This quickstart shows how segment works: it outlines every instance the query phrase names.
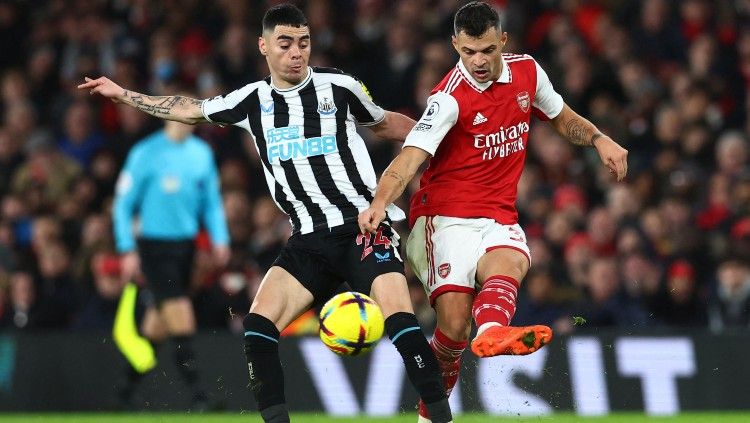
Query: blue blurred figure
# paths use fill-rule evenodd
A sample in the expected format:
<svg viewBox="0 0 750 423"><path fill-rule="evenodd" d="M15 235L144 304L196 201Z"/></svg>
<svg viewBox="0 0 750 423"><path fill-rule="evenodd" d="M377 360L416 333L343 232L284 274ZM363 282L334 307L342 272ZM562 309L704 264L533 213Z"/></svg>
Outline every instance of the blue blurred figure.
<svg viewBox="0 0 750 423"><path fill-rule="evenodd" d="M153 299L148 302L141 328L143 335L154 343L170 336L174 341L174 356L177 367L193 394L193 410L205 407L206 395L199 387L193 348L190 339L196 330L196 321L192 304L187 292L190 284L196 237L202 225L208 230L217 264L224 267L230 257L229 238L219 185L219 178L212 151L206 142L192 134L193 126L169 120L163 129L138 142L130 152L118 179L113 209L114 231L117 250L121 255L122 276L131 282L142 271ZM128 382L121 393L122 400L129 405L138 381L156 362L152 359L153 364L144 368L131 369ZM133 320L135 303L134 296L132 301L121 301L121 308L126 307L131 310L124 315ZM127 347L121 349L128 359ZM117 339L117 321L114 335Z"/></svg>

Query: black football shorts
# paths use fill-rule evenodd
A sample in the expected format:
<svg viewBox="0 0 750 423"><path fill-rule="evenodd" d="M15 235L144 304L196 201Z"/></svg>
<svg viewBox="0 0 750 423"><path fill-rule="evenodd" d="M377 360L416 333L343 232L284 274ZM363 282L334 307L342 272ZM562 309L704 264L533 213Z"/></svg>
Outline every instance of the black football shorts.
<svg viewBox="0 0 750 423"><path fill-rule="evenodd" d="M150 239L138 239L138 251L141 262L141 269L146 279L147 285L154 295L157 305L161 304L164 300L185 296L190 285L195 249L194 240L169 241Z"/></svg>
<svg viewBox="0 0 750 423"><path fill-rule="evenodd" d="M380 225L376 234L361 234L356 223L349 223L325 230L320 230L307 234L295 234L291 236L274 264L285 269L305 286L314 296L314 304L319 305L333 295L344 281L354 291L369 295L372 283L377 276L393 272L404 274L404 265L399 252L399 237L388 223L384 222Z"/></svg>

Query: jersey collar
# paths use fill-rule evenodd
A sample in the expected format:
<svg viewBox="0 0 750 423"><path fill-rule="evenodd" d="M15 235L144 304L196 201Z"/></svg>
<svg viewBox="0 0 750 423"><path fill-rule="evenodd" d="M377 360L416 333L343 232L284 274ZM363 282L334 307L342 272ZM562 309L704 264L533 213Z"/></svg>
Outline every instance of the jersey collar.
<svg viewBox="0 0 750 423"><path fill-rule="evenodd" d="M478 91L482 92L488 88L492 85L493 81L488 81L483 83L476 81L470 73L466 68L461 60L459 60L458 65L459 70L470 85ZM501 55L501 60L502 70L496 82L502 83L506 84L512 82L512 76L509 67L507 63Z"/></svg>
<svg viewBox="0 0 750 423"><path fill-rule="evenodd" d="M270 78L270 84L273 89L278 92L288 92L296 90L301 88L305 86L312 78L313 70L309 65L307 68L307 76L298 84L294 86L287 88L280 88L274 85L272 78Z"/></svg>

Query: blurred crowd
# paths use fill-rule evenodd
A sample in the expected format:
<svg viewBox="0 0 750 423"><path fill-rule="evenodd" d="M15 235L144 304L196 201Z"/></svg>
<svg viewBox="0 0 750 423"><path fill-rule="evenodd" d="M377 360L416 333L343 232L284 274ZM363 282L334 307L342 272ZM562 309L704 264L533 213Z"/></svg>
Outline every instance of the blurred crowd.
<svg viewBox="0 0 750 423"><path fill-rule="evenodd" d="M543 123L532 124L526 168L519 186L518 209L532 252L532 270L525 280L514 324L547 323L563 333L594 327L680 326L723 330L750 326L750 56L750 0L494 0L509 34L507 52L530 53L543 66L566 102L630 151L628 180L616 184L593 150L574 147ZM75 330L109 329L123 284L113 246L110 210L117 173L131 145L161 126L159 121L135 110L76 90L84 76L106 75L124 87L155 95L174 94L169 87L185 86L203 98L223 94L268 75L266 65L256 49L262 13L276 1L198 0L0 0L0 331L63 328ZM298 3L307 14L313 39L312 65L337 67L362 79L379 105L417 118L422 112L429 92L458 60L450 44L453 14L461 3L451 0L311 0ZM207 239L200 236L191 291L200 327L238 330L261 279L290 233L290 225L269 197L257 153L247 134L235 128L201 125L196 133L212 145L218 162L233 254L227 268L213 264ZM363 129L378 174L389 164L401 145L379 140ZM419 282L410 274L411 297L426 328L435 322ZM409 229L403 224L398 229L405 240ZM400 205L409 208L406 195Z"/></svg>

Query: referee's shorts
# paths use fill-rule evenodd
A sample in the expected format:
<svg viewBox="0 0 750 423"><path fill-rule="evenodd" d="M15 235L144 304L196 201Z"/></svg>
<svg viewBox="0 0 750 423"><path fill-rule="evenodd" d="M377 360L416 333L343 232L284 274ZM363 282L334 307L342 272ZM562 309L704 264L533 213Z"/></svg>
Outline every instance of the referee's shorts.
<svg viewBox="0 0 750 423"><path fill-rule="evenodd" d="M155 298L158 306L165 300L186 296L191 279L195 249L194 240L161 240L142 238L138 240L138 250L141 262L141 268L149 287Z"/></svg>

